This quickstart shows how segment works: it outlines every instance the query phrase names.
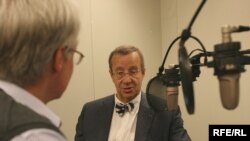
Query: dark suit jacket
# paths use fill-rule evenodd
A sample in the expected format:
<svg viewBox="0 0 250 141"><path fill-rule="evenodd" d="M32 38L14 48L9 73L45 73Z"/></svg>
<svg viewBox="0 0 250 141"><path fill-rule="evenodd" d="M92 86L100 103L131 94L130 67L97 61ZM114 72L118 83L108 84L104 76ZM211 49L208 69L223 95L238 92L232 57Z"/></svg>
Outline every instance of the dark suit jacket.
<svg viewBox="0 0 250 141"><path fill-rule="evenodd" d="M189 141L191 140L189 136L183 126L183 121L181 117L181 113L179 107L177 111L170 112L165 110L161 112L157 112L152 109L147 102L146 95L142 93L141 101L138 113L138 116L135 137L135 141ZM76 129L75 141L107 141L108 139L111 123L114 106L114 94L85 104L79 117Z"/></svg>

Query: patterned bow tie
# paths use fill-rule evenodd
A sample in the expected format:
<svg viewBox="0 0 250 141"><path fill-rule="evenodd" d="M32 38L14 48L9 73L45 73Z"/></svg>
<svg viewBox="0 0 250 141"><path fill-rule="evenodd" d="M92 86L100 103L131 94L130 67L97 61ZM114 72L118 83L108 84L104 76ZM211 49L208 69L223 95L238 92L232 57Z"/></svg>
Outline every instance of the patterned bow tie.
<svg viewBox="0 0 250 141"><path fill-rule="evenodd" d="M122 117L125 113L126 112L128 112L129 110L129 112L133 110L134 108L134 104L132 103L125 104L121 103L118 103L115 105L116 111L119 115L120 116Z"/></svg>

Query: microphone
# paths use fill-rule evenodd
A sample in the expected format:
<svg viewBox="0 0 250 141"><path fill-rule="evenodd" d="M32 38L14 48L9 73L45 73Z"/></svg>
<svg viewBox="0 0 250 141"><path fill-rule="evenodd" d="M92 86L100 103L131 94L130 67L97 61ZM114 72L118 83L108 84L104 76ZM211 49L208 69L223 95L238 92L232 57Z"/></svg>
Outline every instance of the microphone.
<svg viewBox="0 0 250 141"><path fill-rule="evenodd" d="M180 77L179 70L175 68L175 65L169 65L168 69L165 69L165 74L164 74L166 79L165 80L166 88L167 104L168 110L171 111L176 110L178 106L178 95L179 89L178 91L178 86L180 86Z"/></svg>
<svg viewBox="0 0 250 141"><path fill-rule="evenodd" d="M164 73L158 73L157 76L156 76L150 80L147 86L146 91L147 101L148 99L149 104L154 110L159 111L165 110L172 111L177 109L178 105L178 87L180 84L180 78L179 69L176 68L179 66L175 65L170 65L168 69L165 69Z"/></svg>
<svg viewBox="0 0 250 141"><path fill-rule="evenodd" d="M227 74L219 76L218 76L220 91L221 101L223 105L223 107L230 110L236 108L239 102L239 82L240 74L236 73L237 74Z"/></svg>
<svg viewBox="0 0 250 141"><path fill-rule="evenodd" d="M178 87L176 86L170 86L166 88L167 102L167 106L169 111L172 111L177 109L178 105Z"/></svg>
<svg viewBox="0 0 250 141"><path fill-rule="evenodd" d="M222 34L222 44L219 44L215 45L215 75L218 75L220 94L221 100L223 107L229 110L234 109L238 106L239 100L239 84L240 72L244 71L244 65L243 67L240 63L240 59L241 55L239 52L240 48L240 43L238 42L232 42L231 33L236 32L240 32L250 30L250 28L245 26L236 26L224 25L221 30Z"/></svg>

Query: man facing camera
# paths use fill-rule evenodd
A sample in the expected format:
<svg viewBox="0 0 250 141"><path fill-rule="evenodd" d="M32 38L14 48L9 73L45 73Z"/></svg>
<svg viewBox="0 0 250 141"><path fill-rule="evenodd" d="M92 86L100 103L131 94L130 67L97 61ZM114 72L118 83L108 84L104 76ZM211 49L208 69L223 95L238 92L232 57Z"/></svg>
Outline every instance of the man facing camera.
<svg viewBox="0 0 250 141"><path fill-rule="evenodd" d="M76 129L75 141L190 141L190 138L183 126L183 122L179 108L176 110L171 112L166 110L159 112L154 111L147 102L145 93L141 89L142 83L145 73L145 69L143 56L139 49L133 46L125 45L118 47L112 51L109 57L109 69L110 75L116 88L116 93L111 95L85 104L79 117Z"/></svg>

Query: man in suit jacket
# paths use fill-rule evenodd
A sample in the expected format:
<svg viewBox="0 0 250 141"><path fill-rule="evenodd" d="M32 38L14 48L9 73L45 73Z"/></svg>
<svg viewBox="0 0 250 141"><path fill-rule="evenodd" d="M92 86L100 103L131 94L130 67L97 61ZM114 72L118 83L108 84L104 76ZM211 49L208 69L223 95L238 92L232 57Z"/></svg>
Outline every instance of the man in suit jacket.
<svg viewBox="0 0 250 141"><path fill-rule="evenodd" d="M142 81L145 73L144 61L143 56L139 49L133 46L122 45L112 51L109 57L109 71L116 88L116 94L99 99L85 104L79 117L76 129L75 141L190 141L190 138L183 126L183 121L181 117L181 113L179 108L173 111L154 111L149 105L147 101L146 96L141 90Z"/></svg>

